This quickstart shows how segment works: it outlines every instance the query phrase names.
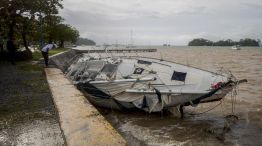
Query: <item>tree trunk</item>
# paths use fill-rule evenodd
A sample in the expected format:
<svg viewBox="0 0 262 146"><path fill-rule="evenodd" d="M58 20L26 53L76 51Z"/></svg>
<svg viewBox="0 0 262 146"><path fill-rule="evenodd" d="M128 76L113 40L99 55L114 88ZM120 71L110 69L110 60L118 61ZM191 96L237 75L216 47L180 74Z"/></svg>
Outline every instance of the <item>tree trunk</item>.
<svg viewBox="0 0 262 146"><path fill-rule="evenodd" d="M21 33L21 34L23 41L24 46L26 50L26 51L30 52L32 51L28 48L28 44L26 38L26 33L22 32Z"/></svg>
<svg viewBox="0 0 262 146"><path fill-rule="evenodd" d="M24 46L26 50L26 54L25 58L28 59L32 58L32 53L30 49L29 50L26 38L26 33L22 32L21 33L22 37Z"/></svg>
<svg viewBox="0 0 262 146"><path fill-rule="evenodd" d="M64 48L64 40L60 40L60 45L59 46L60 48Z"/></svg>
<svg viewBox="0 0 262 146"><path fill-rule="evenodd" d="M13 39L14 35L14 29L15 23L13 20L9 25L8 39L11 40Z"/></svg>
<svg viewBox="0 0 262 146"><path fill-rule="evenodd" d="M4 44L3 40L0 40L0 54L1 54L5 51L3 50L4 48ZM0 39L1 39L1 38L0 37Z"/></svg>
<svg viewBox="0 0 262 146"><path fill-rule="evenodd" d="M52 43L52 40L51 33L49 33L48 42L48 43Z"/></svg>

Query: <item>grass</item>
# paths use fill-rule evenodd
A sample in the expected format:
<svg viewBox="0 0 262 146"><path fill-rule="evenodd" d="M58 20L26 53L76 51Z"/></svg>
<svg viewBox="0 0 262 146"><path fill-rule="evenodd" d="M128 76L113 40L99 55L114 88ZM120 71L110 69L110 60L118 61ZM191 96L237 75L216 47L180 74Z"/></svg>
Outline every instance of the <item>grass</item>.
<svg viewBox="0 0 262 146"><path fill-rule="evenodd" d="M63 52L70 50L67 48L57 48L49 51L49 56L50 56Z"/></svg>
<svg viewBox="0 0 262 146"><path fill-rule="evenodd" d="M47 82L43 81L45 80L45 77L42 76L38 76L27 80L22 81L22 84L28 87L30 87L33 92L38 93L45 93L49 91L49 88Z"/></svg>
<svg viewBox="0 0 262 146"><path fill-rule="evenodd" d="M33 58L32 59L33 61L37 61L41 59L42 57L42 56L41 52L33 52L32 56Z"/></svg>
<svg viewBox="0 0 262 146"><path fill-rule="evenodd" d="M49 51L49 56L50 56L63 52L70 50L67 48L57 48ZM34 51L33 56L32 60L34 61L37 61L42 58L42 56L41 52L35 52Z"/></svg>
<svg viewBox="0 0 262 146"><path fill-rule="evenodd" d="M33 52L32 56L33 58L31 60L27 61L18 61L17 64L19 66L17 66L19 70L26 71L30 71L28 72L35 71L43 71L43 67L36 64L33 64L29 61L37 61L41 59L42 57L43 59L42 53L39 51L35 52ZM68 48L57 48L49 51L49 56L50 56L69 50Z"/></svg>
<svg viewBox="0 0 262 146"><path fill-rule="evenodd" d="M11 145L38 144L37 139L47 136L48 143L51 145L64 145L64 143L59 126L59 124L56 113L49 87L44 74L44 66L36 63L42 56L41 52L33 52L33 58L22 61L15 61L16 65L11 65L11 63L7 61L0 61L0 106L0 145ZM64 48L59 48L53 50L48 53L52 55L69 50ZM16 138L25 135L30 138L25 143ZM31 129L27 129L29 124L32 130L37 130L41 131L41 134L36 136L34 131L32 134ZM51 123L54 129L50 128L44 128L50 126ZM42 123L38 124L38 121L45 121ZM55 138L50 138L50 135L54 137Z"/></svg>
<svg viewBox="0 0 262 146"><path fill-rule="evenodd" d="M0 81L3 85L0 88L0 92L3 97L0 97L0 118L7 118L14 114L18 114L18 115L22 112L33 114L44 109L44 108L52 106L50 93L49 88L43 73L44 68L36 64L33 64L28 61L22 61L13 66L8 63L0 67L1 72L0 75L3 76L3 79L0 79ZM1 132L1 122L0 124L0 134Z"/></svg>
<svg viewBox="0 0 262 146"><path fill-rule="evenodd" d="M33 64L25 62L21 62L18 67L18 69L25 71L43 71L43 67L40 66L36 64Z"/></svg>

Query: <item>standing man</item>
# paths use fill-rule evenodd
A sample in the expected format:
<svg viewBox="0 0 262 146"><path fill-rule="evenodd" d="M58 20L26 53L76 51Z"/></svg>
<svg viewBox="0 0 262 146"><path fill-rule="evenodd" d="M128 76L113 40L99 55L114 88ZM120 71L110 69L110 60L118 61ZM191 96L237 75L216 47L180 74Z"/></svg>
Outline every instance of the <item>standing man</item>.
<svg viewBox="0 0 262 146"><path fill-rule="evenodd" d="M43 55L46 67L48 67L48 54L49 50L50 50L56 46L51 42L48 43L48 44L43 47L41 51L42 51L42 55Z"/></svg>

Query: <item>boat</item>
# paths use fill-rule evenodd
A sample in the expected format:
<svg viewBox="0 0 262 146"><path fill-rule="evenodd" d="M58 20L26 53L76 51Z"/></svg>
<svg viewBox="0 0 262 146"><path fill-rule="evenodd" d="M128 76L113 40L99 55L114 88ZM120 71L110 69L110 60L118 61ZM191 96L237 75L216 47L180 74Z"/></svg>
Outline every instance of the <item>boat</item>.
<svg viewBox="0 0 262 146"><path fill-rule="evenodd" d="M152 58L132 56L104 57L100 56L92 56L91 54L76 60L68 68L65 75L72 80L77 87L80 90L87 95L86 98L92 103L97 106L114 109L127 110L139 109L150 113L153 112L158 112L173 107L196 106L201 103L217 101L222 99L236 86L240 83L247 81L245 80L237 80L231 75L223 73L217 73L173 62Z"/></svg>
<svg viewBox="0 0 262 146"><path fill-rule="evenodd" d="M240 45L235 45L231 47L231 49L236 50L240 50L241 49Z"/></svg>

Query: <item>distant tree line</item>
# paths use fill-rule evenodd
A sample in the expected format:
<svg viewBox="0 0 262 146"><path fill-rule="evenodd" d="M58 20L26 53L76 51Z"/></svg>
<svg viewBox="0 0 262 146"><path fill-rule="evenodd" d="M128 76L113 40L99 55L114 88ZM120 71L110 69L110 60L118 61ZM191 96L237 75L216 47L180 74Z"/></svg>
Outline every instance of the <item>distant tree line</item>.
<svg viewBox="0 0 262 146"><path fill-rule="evenodd" d="M51 41L57 43L60 47L64 47L64 42L69 41L75 43L79 36L79 32L73 27L67 24L63 24L63 18L60 16L58 14L59 9L63 8L62 3L61 5L62 0L1 0L0 5L0 42L15 39L16 46L23 45L28 53L32 54L30 48L29 50L29 45L36 45L40 48L46 43ZM0 43L1 47L2 48L3 43ZM1 49L2 53L3 49Z"/></svg>
<svg viewBox="0 0 262 146"><path fill-rule="evenodd" d="M234 41L230 39L224 40L220 40L215 42L202 38L196 38L198 39L194 39L188 43L188 46L231 46L235 45L246 46L260 46L261 44L261 42L258 38L258 40L248 38L242 39L241 39L238 41Z"/></svg>
<svg viewBox="0 0 262 146"><path fill-rule="evenodd" d="M92 40L85 38L78 38L77 42L76 40L76 45L87 45L92 46L97 45L95 44L97 43Z"/></svg>

